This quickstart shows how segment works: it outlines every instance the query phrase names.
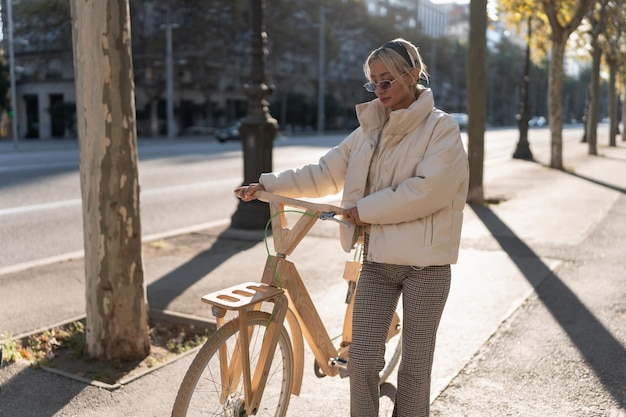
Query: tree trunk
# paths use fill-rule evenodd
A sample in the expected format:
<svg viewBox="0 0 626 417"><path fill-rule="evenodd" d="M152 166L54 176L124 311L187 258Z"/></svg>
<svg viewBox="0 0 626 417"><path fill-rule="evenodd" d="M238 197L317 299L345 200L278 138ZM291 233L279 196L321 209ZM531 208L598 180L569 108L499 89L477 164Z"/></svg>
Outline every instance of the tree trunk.
<svg viewBox="0 0 626 417"><path fill-rule="evenodd" d="M597 129L599 117L599 90L600 68L601 63L602 49L599 44L596 37L596 39L591 41L591 46L592 66L589 84L589 99L587 112L586 131L588 146L588 153L591 155L597 155Z"/></svg>
<svg viewBox="0 0 626 417"><path fill-rule="evenodd" d="M549 123L551 134L551 153L550 166L555 169L563 170L562 149L563 107L563 80L564 68L563 66L565 49L567 38L561 30L553 34L551 52L551 59L549 71L548 98Z"/></svg>
<svg viewBox="0 0 626 417"><path fill-rule="evenodd" d="M607 88L608 100L609 128L609 146L614 147L616 146L616 141L618 122L618 112L617 97L616 78L618 62L616 58L613 54L609 54L606 59L609 67L609 80Z"/></svg>
<svg viewBox="0 0 626 417"><path fill-rule="evenodd" d="M486 38L487 16L486 12L487 0L470 0L470 30L467 54L467 109L469 118L467 127L468 141L468 152L470 175L467 203L484 204L483 178L484 150L484 137L486 121L486 98L487 94L486 69Z"/></svg>
<svg viewBox="0 0 626 417"><path fill-rule="evenodd" d="M141 239L139 189L133 71L131 51L130 17L128 0L71 0L78 129L80 148L80 170L83 210L86 286L86 352L93 358L127 360L145 358L150 350L146 293L141 252Z"/></svg>
<svg viewBox="0 0 626 417"><path fill-rule="evenodd" d="M564 76L563 69L564 55L567 42L570 35L580 24L583 18L590 10L592 0L577 0L575 9L569 21L566 17L558 14L563 13L562 4L555 0L542 0L541 4L550 23L552 44L551 51L551 59L549 71L548 102L549 123L551 134L551 154L550 167L563 170L562 151L563 103L563 80Z"/></svg>
<svg viewBox="0 0 626 417"><path fill-rule="evenodd" d="M622 141L626 141L626 81L623 86L624 90L624 95L623 93L624 98L622 102L622 129L621 131Z"/></svg>

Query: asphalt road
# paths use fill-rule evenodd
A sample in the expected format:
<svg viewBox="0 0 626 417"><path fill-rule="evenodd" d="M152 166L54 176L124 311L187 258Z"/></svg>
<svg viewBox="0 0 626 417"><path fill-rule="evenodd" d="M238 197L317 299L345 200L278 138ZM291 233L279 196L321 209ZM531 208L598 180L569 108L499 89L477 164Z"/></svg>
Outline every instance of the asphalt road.
<svg viewBox="0 0 626 417"><path fill-rule="evenodd" d="M0 255L0 268L17 267L58 260L81 253L83 246L81 197L78 162L78 151L74 142L55 143L24 143L24 151L12 152L0 154L0 234L3 245ZM243 172L240 145L234 142L220 144L212 140L182 140L175 142L145 140L139 143L139 170L141 189L142 229L144 240L227 222L236 208L236 198L229 198L231 189L240 184ZM278 140L276 150L276 166L297 165L318 157L326 149L339 141L340 137L329 136L317 141L305 140L287 145Z"/></svg>
<svg viewBox="0 0 626 417"><path fill-rule="evenodd" d="M77 146L75 142L61 141L37 142L22 142L17 151L0 152L0 239L2 246L0 253L0 273L57 261L71 257L81 256L83 245L81 197ZM155 140L140 140L139 145L139 170L141 187L142 233L145 240L227 223L236 209L237 201L228 197L230 190L241 183L243 174L241 149L238 142L219 143L212 139ZM333 135L286 138L281 136L276 139L273 160L275 170L297 167L317 160L327 149L340 141L345 135ZM496 164L509 160L518 139L517 129L488 130L485 141L485 165ZM530 134L531 148L546 149L549 145L549 133L547 129L531 129ZM582 134L579 127L564 130L564 141L578 141Z"/></svg>

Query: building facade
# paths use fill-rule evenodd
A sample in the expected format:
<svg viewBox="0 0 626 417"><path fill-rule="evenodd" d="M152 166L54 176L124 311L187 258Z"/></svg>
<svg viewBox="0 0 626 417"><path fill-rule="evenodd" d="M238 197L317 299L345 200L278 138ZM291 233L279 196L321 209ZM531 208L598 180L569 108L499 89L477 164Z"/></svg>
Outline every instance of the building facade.
<svg viewBox="0 0 626 417"><path fill-rule="evenodd" d="M203 32L203 36L214 36L210 49L189 30L195 17L189 10L160 8L155 1L137 1L131 2L133 39L133 58L135 74L135 100L137 112L137 128L139 136L164 136L167 132L166 120L167 82L173 83L173 100L176 113L176 133L211 131L210 127L221 127L243 117L247 109L247 100L240 86L249 81L250 55L249 33L245 19L241 27L233 29L227 26L233 15L215 15L212 21L216 26ZM23 28L14 43L17 105L15 111L19 139L44 139L76 137L72 108L75 102L74 74L71 37L71 23L69 18L63 21L62 26L36 38ZM273 98L279 105L283 121L292 108L288 102L304 97L314 100L318 93L317 62L312 62L310 51L283 51L276 61L269 59L266 65L269 81L280 85ZM435 4L427 0L366 0L367 11L373 15L384 15L400 9L404 10L403 16L414 16L397 23L415 32L435 38L447 35L449 6ZM350 37L341 33L342 28L333 28L344 40L341 44L343 61L327 61L327 87L339 103L354 103L367 97L354 91L355 78L361 77L358 39L351 45ZM168 24L173 38L174 51L167 55L166 35ZM303 115L309 125L314 125L315 110ZM172 60L173 72L168 74L167 67L168 58ZM336 124L349 126L350 120ZM213 13L209 4L205 13ZM350 55L354 55L352 62L345 59ZM5 137L11 130L5 128Z"/></svg>

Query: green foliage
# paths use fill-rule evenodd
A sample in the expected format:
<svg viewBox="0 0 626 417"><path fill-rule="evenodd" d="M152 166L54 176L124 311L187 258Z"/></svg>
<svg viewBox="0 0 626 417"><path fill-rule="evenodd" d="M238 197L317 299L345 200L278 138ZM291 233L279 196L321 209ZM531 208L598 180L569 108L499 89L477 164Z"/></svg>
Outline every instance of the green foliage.
<svg viewBox="0 0 626 417"><path fill-rule="evenodd" d="M21 344L18 340L13 339L9 333L5 332L2 335L3 342L0 344L1 362L11 363L23 358L23 350Z"/></svg>
<svg viewBox="0 0 626 417"><path fill-rule="evenodd" d="M35 365L42 362L47 362L53 354L55 350L63 348L70 349L74 357L80 357L84 349L84 324L81 322L74 322L64 326L47 329L40 333L28 337L25 341L14 339L7 332L2 335L3 342L0 345L2 352L2 360L9 363L22 359L32 361Z"/></svg>
<svg viewBox="0 0 626 417"><path fill-rule="evenodd" d="M186 335L185 333L181 333L175 338L168 339L164 347L171 352L178 353L182 353L186 352L194 347L203 343L207 338L199 335Z"/></svg>
<svg viewBox="0 0 626 417"><path fill-rule="evenodd" d="M85 347L86 343L85 338L85 326L83 322L78 321L69 324L66 329L60 331L57 337L61 344L72 352L72 357L78 358L78 357L82 356L85 351Z"/></svg>
<svg viewBox="0 0 626 417"><path fill-rule="evenodd" d="M9 106L9 99L8 95L10 87L10 81L9 68L7 63L4 59L0 59L0 109L7 109Z"/></svg>

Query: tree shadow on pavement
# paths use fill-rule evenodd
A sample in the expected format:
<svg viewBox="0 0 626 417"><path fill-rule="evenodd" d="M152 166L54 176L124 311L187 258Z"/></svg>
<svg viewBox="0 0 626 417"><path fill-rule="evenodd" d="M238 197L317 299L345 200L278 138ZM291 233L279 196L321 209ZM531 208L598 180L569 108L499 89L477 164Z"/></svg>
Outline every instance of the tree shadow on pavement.
<svg viewBox="0 0 626 417"><path fill-rule="evenodd" d="M263 231L243 231L231 229L226 229L218 235L207 233L195 233L166 239L169 248L155 251L153 257L170 256L169 251L180 251L193 250L189 259L158 278L147 286L149 303L150 308L162 309L222 264L238 254L257 245L264 237ZM0 417L49 417L56 416L78 397L85 395L84 390L100 390L84 383L39 370L26 365L21 365L0 366ZM192 294L200 309L204 306L199 299L202 294ZM218 282L213 282L214 278L210 277L212 286L224 287ZM185 259L180 253L174 260ZM162 261L167 268L170 261ZM146 265L150 269L150 259Z"/></svg>
<svg viewBox="0 0 626 417"><path fill-rule="evenodd" d="M567 169L562 171L562 172L595 184L621 193L626 194L626 189L606 182L600 181L594 178L579 174L570 169ZM626 160L619 158L607 156L603 156L602 158L620 161L626 161ZM537 161L533 161L541 164L544 168L553 169L549 165L541 163Z"/></svg>
<svg viewBox="0 0 626 417"><path fill-rule="evenodd" d="M620 364L626 356L626 349L584 304L559 276L553 272L529 246L517 236L488 206L471 205L472 209L488 229L519 270L535 289L537 296L579 351L598 379L618 404L622 404L623 399L624 366Z"/></svg>
<svg viewBox="0 0 626 417"><path fill-rule="evenodd" d="M196 283L204 278L222 264L234 256L255 246L264 239L263 231L245 231L228 228L218 235L209 248L201 251L187 261L161 277L147 286L148 298L151 308L164 309ZM241 282L229 282L223 284L215 279L211 279L216 287L213 291L233 285ZM240 277L240 281L245 281L244 277ZM199 300L201 293L197 298L199 304Z"/></svg>
<svg viewBox="0 0 626 417"><path fill-rule="evenodd" d="M626 189L594 179L594 178L589 177L570 171L564 171L564 172L573 176L577 178L582 179L595 184L621 193L626 194Z"/></svg>
<svg viewBox="0 0 626 417"><path fill-rule="evenodd" d="M0 417L10 417L14 416L27 417L53 417L84 390L89 388L83 383L43 372L28 365L11 365L4 369L0 368L2 372L0 376ZM18 370L13 374L6 374Z"/></svg>

